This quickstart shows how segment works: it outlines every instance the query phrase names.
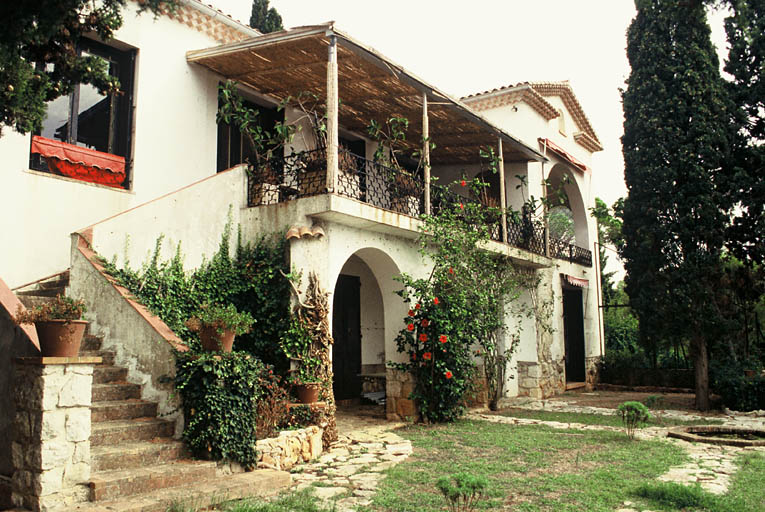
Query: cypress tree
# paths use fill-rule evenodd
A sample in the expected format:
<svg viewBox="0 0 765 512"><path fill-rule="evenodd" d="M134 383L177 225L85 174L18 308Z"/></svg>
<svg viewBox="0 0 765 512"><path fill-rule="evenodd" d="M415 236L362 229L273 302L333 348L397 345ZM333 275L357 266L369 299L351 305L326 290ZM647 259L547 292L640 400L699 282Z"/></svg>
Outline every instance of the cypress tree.
<svg viewBox="0 0 765 512"><path fill-rule="evenodd" d="M731 135L728 104L703 4L699 1L657 0L636 0L637 14L628 30L627 54L632 70L622 97L625 116L623 146L628 196L624 205L623 232L625 243L622 252L627 273L625 281L631 304L639 319L641 340L656 362L656 347L665 342L681 340L689 343L695 367L696 406L703 411L709 408L708 347L716 338L723 323L715 294L721 275L721 252L725 238L730 198L719 185L725 181L725 163L729 156Z"/></svg>
<svg viewBox="0 0 765 512"><path fill-rule="evenodd" d="M269 8L269 0L253 0L250 20L249 25L264 34L278 31L283 29L282 18L274 7Z"/></svg>

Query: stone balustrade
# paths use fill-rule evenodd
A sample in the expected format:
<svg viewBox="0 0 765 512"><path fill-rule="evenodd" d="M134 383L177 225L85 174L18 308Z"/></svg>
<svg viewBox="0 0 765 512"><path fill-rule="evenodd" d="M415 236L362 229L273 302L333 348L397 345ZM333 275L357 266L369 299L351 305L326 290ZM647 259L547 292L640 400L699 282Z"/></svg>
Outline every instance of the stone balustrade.
<svg viewBox="0 0 765 512"><path fill-rule="evenodd" d="M100 357L76 358L51 358L32 357L14 359L14 398L16 410L12 456L14 471L12 482L12 497L15 506L34 511L63 510L71 508L74 503L87 501L88 488L84 485L90 478L91 393L94 365L101 362Z"/></svg>

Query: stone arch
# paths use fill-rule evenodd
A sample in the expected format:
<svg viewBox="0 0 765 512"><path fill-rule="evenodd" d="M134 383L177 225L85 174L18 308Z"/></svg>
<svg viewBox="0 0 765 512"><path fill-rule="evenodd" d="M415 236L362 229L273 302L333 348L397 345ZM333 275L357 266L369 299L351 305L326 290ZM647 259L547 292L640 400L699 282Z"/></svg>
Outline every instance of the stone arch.
<svg viewBox="0 0 765 512"><path fill-rule="evenodd" d="M562 164L555 164L549 172L547 181L546 196L553 201L556 196L561 196L561 202L560 206L566 208L570 211L574 222L575 238L575 245L586 249L590 247L589 233L588 228L588 217L586 205L580 189L577 177L568 167Z"/></svg>

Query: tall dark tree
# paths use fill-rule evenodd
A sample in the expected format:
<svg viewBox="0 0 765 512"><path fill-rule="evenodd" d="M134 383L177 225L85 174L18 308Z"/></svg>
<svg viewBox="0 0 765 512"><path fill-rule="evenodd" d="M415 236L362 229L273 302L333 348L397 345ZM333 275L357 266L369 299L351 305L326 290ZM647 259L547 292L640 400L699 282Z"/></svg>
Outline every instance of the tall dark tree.
<svg viewBox="0 0 765 512"><path fill-rule="evenodd" d="M120 86L115 77L109 75L107 62L97 57L78 55L77 44L85 34L93 33L108 41L123 22L122 11L128 0L102 0L96 3L91 0L19 0L0 3L0 136L5 125L25 134L40 128L46 112L46 102L70 93L77 83L93 84L101 93L116 93ZM173 9L178 0L146 0L140 3L140 11L149 10L157 16L164 9Z"/></svg>
<svg viewBox="0 0 765 512"><path fill-rule="evenodd" d="M269 8L269 0L253 0L250 20L249 25L264 34L273 32L283 30L282 19L276 9L272 7Z"/></svg>
<svg viewBox="0 0 765 512"><path fill-rule="evenodd" d="M740 110L734 120L739 129L734 152L735 172L730 181L730 190L739 207L729 232L729 247L736 257L749 266L765 263L765 177L765 0L727 0L732 14L725 20L725 27L730 47L725 69L732 77L728 87L733 99Z"/></svg>
<svg viewBox="0 0 765 512"><path fill-rule="evenodd" d="M639 320L641 340L649 347L661 340L682 339L689 341L695 369L696 406L701 410L709 409L708 345L716 339L723 321L716 303L716 291L721 275L721 253L725 239L730 199L722 187L731 144L730 111L703 4L699 1L657 0L636 0L637 14L629 28L627 52L632 71L623 98L625 117L623 145L628 196L624 204L623 230L625 245L622 252L627 272L626 289Z"/></svg>

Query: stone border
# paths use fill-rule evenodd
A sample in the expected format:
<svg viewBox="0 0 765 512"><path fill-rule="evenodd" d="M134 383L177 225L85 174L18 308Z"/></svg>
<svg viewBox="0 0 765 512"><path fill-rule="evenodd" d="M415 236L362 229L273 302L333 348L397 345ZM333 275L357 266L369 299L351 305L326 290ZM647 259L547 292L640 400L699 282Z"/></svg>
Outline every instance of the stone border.
<svg viewBox="0 0 765 512"><path fill-rule="evenodd" d="M727 426L711 425L709 426L696 426L673 428L668 431L667 435L674 438L681 439L686 441L717 445L722 445L742 447L765 446L765 439L759 440L730 439L719 437L711 437L696 435L696 433L706 433L759 434L765 436L765 430L741 427Z"/></svg>

